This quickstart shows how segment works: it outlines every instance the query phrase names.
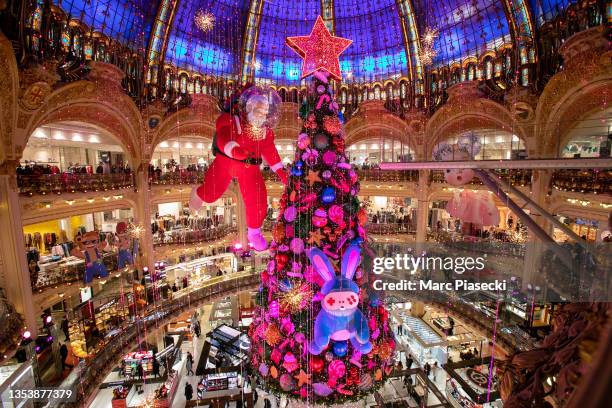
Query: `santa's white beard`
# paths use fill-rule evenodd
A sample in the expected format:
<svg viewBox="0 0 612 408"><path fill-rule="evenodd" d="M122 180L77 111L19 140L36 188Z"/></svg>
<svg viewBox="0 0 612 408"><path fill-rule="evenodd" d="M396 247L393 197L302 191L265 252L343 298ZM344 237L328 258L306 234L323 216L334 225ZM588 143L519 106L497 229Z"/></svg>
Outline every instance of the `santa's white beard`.
<svg viewBox="0 0 612 408"><path fill-rule="evenodd" d="M265 117L256 116L252 113L248 113L248 120L251 125L258 128L263 127L266 121Z"/></svg>

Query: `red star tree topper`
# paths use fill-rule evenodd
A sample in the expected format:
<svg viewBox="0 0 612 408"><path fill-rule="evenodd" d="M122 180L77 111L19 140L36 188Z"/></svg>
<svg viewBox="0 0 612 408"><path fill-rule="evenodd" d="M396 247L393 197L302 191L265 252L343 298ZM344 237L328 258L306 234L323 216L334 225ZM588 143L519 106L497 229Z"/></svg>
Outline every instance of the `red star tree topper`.
<svg viewBox="0 0 612 408"><path fill-rule="evenodd" d="M323 70L329 73L331 77L337 80L341 80L341 75L339 61L339 56L343 52L352 44L352 40L334 36L328 30L321 16L319 15L309 36L286 37L286 43L303 58L302 73L302 79L310 75L319 70Z"/></svg>

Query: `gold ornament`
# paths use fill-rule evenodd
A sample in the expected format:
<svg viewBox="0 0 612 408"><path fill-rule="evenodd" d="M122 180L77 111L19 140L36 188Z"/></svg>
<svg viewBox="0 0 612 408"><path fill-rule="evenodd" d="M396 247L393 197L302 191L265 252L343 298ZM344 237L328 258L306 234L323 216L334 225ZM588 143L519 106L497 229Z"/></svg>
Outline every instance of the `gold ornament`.
<svg viewBox="0 0 612 408"><path fill-rule="evenodd" d="M265 336L266 340L266 343L272 347L281 342L282 336L278 328L275 324L270 324L266 330Z"/></svg>

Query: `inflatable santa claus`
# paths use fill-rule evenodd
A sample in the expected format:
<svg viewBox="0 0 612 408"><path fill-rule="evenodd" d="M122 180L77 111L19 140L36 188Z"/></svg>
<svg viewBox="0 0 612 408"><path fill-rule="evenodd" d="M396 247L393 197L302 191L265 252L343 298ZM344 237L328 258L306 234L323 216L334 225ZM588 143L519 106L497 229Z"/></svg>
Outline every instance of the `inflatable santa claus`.
<svg viewBox="0 0 612 408"><path fill-rule="evenodd" d="M238 181L246 209L246 221L248 229L248 239L254 249L260 251L266 249L267 243L261 232L261 228L267 212L267 192L260 168L263 159L269 165L271 170L275 172L283 183L287 184L287 175L275 146L272 128L278 123L281 98L273 89L250 86L231 99L226 107L226 112L219 117L216 123L216 132L213 142L213 152L215 159L205 175L203 184L192 190L190 208L194 211L199 210L204 203L213 203L224 193L233 179Z"/></svg>

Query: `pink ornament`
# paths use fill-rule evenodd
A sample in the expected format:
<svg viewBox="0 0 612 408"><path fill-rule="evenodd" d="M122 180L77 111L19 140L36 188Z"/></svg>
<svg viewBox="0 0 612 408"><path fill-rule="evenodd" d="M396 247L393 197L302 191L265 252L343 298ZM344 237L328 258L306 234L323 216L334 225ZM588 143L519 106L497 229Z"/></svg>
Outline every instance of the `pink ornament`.
<svg viewBox="0 0 612 408"><path fill-rule="evenodd" d="M289 335L291 335L295 330L295 326L291 320L291 319L287 317L288 318L283 318L281 324L281 330L284 334Z"/></svg>
<svg viewBox="0 0 612 408"><path fill-rule="evenodd" d="M328 213L329 219L333 222L337 224L341 224L343 222L344 212L342 208L338 205L333 204L328 210Z"/></svg>
<svg viewBox="0 0 612 408"><path fill-rule="evenodd" d="M271 317L276 318L278 318L280 314L280 306L278 302L279 301L273 300L275 301L270 302L268 306L268 313Z"/></svg>
<svg viewBox="0 0 612 408"><path fill-rule="evenodd" d="M281 359L282 355L279 349L277 348L275 348L272 352L270 357L275 364L279 364Z"/></svg>
<svg viewBox="0 0 612 408"><path fill-rule="evenodd" d="M314 213L312 219L313 224L318 227L323 227L328 224L327 223L327 215L326 211L322 208L318 208Z"/></svg>
<svg viewBox="0 0 612 408"><path fill-rule="evenodd" d="M305 133L301 133L298 137L298 148L302 149L302 150L307 148L309 146L310 142L310 137Z"/></svg>
<svg viewBox="0 0 612 408"><path fill-rule="evenodd" d="M331 151L326 151L323 155L322 159L325 165L330 166L330 167L335 165L337 161L337 154Z"/></svg>
<svg viewBox="0 0 612 408"><path fill-rule="evenodd" d="M295 236L294 228L293 224L287 224L285 227L285 234L287 238L291 238Z"/></svg>
<svg viewBox="0 0 612 408"><path fill-rule="evenodd" d="M303 344L306 340L306 338L304 334L300 332L296 332L294 335L294 337L295 341L299 343L299 344Z"/></svg>
<svg viewBox="0 0 612 408"><path fill-rule="evenodd" d="M346 373L346 368L345 363L339 360L334 360L329 364L328 369L328 373L331 379L332 378L342 378Z"/></svg>
<svg viewBox="0 0 612 408"><path fill-rule="evenodd" d="M284 212L284 217L287 222L293 222L296 218L297 214L297 210L295 206L290 206L286 208Z"/></svg>
<svg viewBox="0 0 612 408"><path fill-rule="evenodd" d="M330 170L326 170L322 172L322 177L325 179L329 179L332 175L331 171Z"/></svg>
<svg viewBox="0 0 612 408"><path fill-rule="evenodd" d="M306 164L310 166L314 166L318 161L319 156L319 152L317 150L309 148L306 148L303 154L302 155L302 159Z"/></svg>
<svg viewBox="0 0 612 408"><path fill-rule="evenodd" d="M293 238L290 242L290 248L293 253L297 255L297 254L301 254L304 250L304 241L300 238L295 237L297 238Z"/></svg>
<svg viewBox="0 0 612 408"><path fill-rule="evenodd" d="M295 357L291 352L287 352L284 357L284 360L283 367L290 373L298 369L299 367L299 363L298 365L297 360Z"/></svg>
<svg viewBox="0 0 612 408"><path fill-rule="evenodd" d="M300 397L303 398L303 399L308 397L308 391L306 387L302 387L300 390Z"/></svg>

